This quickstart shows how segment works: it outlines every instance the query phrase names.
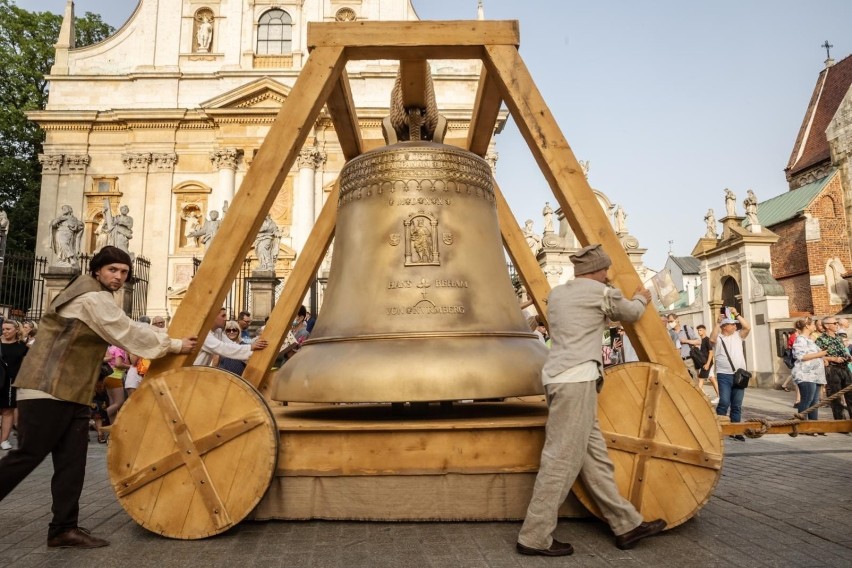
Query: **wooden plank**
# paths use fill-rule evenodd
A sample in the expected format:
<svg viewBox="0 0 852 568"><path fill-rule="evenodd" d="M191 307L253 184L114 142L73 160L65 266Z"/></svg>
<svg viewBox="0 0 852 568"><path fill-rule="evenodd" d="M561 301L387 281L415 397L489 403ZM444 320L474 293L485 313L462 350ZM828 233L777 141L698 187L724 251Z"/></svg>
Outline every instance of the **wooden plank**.
<svg viewBox="0 0 852 568"><path fill-rule="evenodd" d="M528 293L532 300L545 327L549 328L546 304L551 288L531 251L521 230L503 194L495 180L494 189L499 225L503 243Z"/></svg>
<svg viewBox="0 0 852 568"><path fill-rule="evenodd" d="M406 59L400 61L400 81L402 93L402 101L404 109L413 108L425 109L427 107L426 94L426 77L428 62L424 59L418 59L412 60Z"/></svg>
<svg viewBox="0 0 852 568"><path fill-rule="evenodd" d="M544 439L544 429L538 427L525 429L451 430L429 431L422 430L364 431L282 432L277 476L317 476L422 475L535 472L538 468Z"/></svg>
<svg viewBox="0 0 852 568"><path fill-rule="evenodd" d="M359 48L381 48L380 57L369 57L369 59L409 59L398 55L398 48L411 47L431 49L437 53L441 53L441 48L470 47L478 48L483 45L496 44L518 46L520 41L519 23L515 20L400 21L361 21L350 22L308 22L308 48L331 47L347 48L347 56L351 59L358 59ZM430 55L422 59L435 59L442 58Z"/></svg>
<svg viewBox="0 0 852 568"><path fill-rule="evenodd" d="M156 399L174 439L181 451L181 456L195 484L196 490L202 499L208 514L216 527L222 527L232 524L229 514L212 481L205 465L199 454L175 401L172 397L167 384L161 377L149 378L157 395Z"/></svg>
<svg viewBox="0 0 852 568"><path fill-rule="evenodd" d="M347 73L344 69L335 83L327 102L327 107L341 147L342 152L346 160L350 160L363 153L363 144L354 101Z"/></svg>
<svg viewBox="0 0 852 568"><path fill-rule="evenodd" d="M613 262L611 273L615 284L630 298L642 283L612 227L609 219L600 206L573 153L530 75L516 48L508 45L486 45L484 62L550 186L572 229L582 244L601 243ZM624 326L640 358L645 361L652 360L673 369L683 368L684 365L653 307L649 307L638 322Z"/></svg>
<svg viewBox="0 0 852 568"><path fill-rule="evenodd" d="M336 224L339 189L339 179L334 185L287 281L278 301L274 307L264 330L263 337L269 339L269 345L265 350L255 352L248 362L242 376L257 389L262 389L269 369L276 357L288 331L290 323L297 312L333 238Z"/></svg>
<svg viewBox="0 0 852 568"><path fill-rule="evenodd" d="M650 441L622 435L617 433L604 431L603 435L608 447L614 449L632 453L641 456L681 463L708 469L720 469L722 464L722 455L677 445Z"/></svg>
<svg viewBox="0 0 852 568"><path fill-rule="evenodd" d="M502 97L498 88L490 78L487 69L483 66L480 74L480 78L470 125L468 130L467 149L476 154L484 157L491 141L502 103Z"/></svg>
<svg viewBox="0 0 852 568"><path fill-rule="evenodd" d="M813 421L804 421L799 423L796 428L799 434L812 433L835 433L852 432L852 420L815 420ZM746 430L751 429L756 431L761 429L761 423L756 421L747 421L738 423L728 423L722 424L721 428L723 435L730 435L745 434ZM794 430L793 425L780 425L769 428L766 434L791 434Z"/></svg>
<svg viewBox="0 0 852 568"><path fill-rule="evenodd" d="M643 407L640 416L640 428L639 437L642 441L652 443L655 437L657 428L657 409L662 389L660 385L660 368L655 366L649 370L643 401ZM646 473L649 458L649 454L638 454L633 471L628 498L637 510L642 508L642 497L644 492Z"/></svg>
<svg viewBox="0 0 852 568"><path fill-rule="evenodd" d="M170 333L174 338L198 334L202 339L209 330L238 270L252 245L253 239L297 157L310 129L306 126L314 123L336 82L345 64L342 48L321 48L311 54L264 141L254 161L222 222L219 234L224 236L214 239L196 275L193 279L170 327ZM148 374L154 374L192 364L197 352L154 360Z"/></svg>

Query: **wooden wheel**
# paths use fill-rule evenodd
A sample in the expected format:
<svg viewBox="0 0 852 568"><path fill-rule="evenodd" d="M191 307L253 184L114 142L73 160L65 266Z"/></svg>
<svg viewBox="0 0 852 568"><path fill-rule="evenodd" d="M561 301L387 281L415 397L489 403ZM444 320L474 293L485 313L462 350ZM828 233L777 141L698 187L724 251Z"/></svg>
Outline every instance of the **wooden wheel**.
<svg viewBox="0 0 852 568"><path fill-rule="evenodd" d="M276 468L279 438L276 423L264 400L254 388L241 378L217 369L201 367L190 367L169 371L146 379L124 406L112 430L108 451L108 469L113 488L121 505L136 522L150 531L173 538L195 539L219 534L244 519L260 500L268 487Z"/></svg>
<svg viewBox="0 0 852 568"><path fill-rule="evenodd" d="M605 386L598 401L598 419L615 468L615 478L621 494L629 499L646 520L664 518L669 528L681 524L693 516L708 500L721 474L722 458L722 443L721 430L714 411L703 394L686 378L661 365L650 363L631 363L610 368L606 373ZM580 480L572 488L578 498L591 512L600 517L600 512Z"/></svg>

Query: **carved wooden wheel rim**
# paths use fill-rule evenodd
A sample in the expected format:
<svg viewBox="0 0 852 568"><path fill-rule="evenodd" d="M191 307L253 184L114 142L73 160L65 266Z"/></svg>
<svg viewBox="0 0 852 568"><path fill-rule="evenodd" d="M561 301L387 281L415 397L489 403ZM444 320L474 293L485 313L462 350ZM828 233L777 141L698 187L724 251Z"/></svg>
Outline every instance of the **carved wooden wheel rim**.
<svg viewBox="0 0 852 568"><path fill-rule="evenodd" d="M704 394L694 387L688 377L655 363L631 363L610 368L606 373L605 387L598 398L598 420L615 468L615 478L621 494L630 500L646 520L664 518L669 528L681 524L693 516L709 499L721 474L723 446L721 432L715 413ZM572 488L578 498L591 512L600 517L600 512L579 480Z"/></svg>
<svg viewBox="0 0 852 568"><path fill-rule="evenodd" d="M276 468L279 438L275 420L261 395L242 378L214 368L190 367L170 371L145 379L122 409L112 430L108 452L108 466L111 483L121 505L136 522L150 531L172 538L195 539L219 534L243 520L255 507L268 488Z"/></svg>

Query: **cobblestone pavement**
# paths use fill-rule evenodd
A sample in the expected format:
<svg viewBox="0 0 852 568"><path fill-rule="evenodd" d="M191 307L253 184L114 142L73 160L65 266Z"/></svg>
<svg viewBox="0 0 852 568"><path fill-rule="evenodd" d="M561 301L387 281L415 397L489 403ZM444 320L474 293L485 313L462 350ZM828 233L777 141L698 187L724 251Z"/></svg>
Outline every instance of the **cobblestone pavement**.
<svg viewBox="0 0 852 568"><path fill-rule="evenodd" d="M519 556L513 549L520 523L245 522L223 535L202 541L177 541L158 537L137 526L122 510L108 485L104 445L90 445L88 476L81 501L81 525L112 541L110 547L87 551L46 549L45 542L50 513L49 479L53 469L48 460L0 504L0 566L55 566L59 567L168 566L407 567L533 567L556 566L597 567L615 566L696 567L847 567L852 565L852 436L831 434L814 437L769 436L744 442L726 440L724 470L719 484L708 504L690 521L627 552L616 549L606 525L592 520L561 520L556 535L576 546L574 556L558 559ZM787 416L793 394L752 388L746 396L747 415Z"/></svg>

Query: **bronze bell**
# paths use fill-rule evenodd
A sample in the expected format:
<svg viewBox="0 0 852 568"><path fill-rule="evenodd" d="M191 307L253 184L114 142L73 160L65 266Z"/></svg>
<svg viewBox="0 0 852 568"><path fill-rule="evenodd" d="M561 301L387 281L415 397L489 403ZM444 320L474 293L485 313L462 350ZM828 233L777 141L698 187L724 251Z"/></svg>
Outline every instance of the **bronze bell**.
<svg viewBox="0 0 852 568"><path fill-rule="evenodd" d="M347 163L341 173L335 246L324 304L311 336L296 355L277 372L272 398L282 401L321 402L402 402L500 398L542 393L540 374L547 350L529 329L513 291L501 245L490 166L479 156L448 145L417 141L399 143L367 152Z"/></svg>

